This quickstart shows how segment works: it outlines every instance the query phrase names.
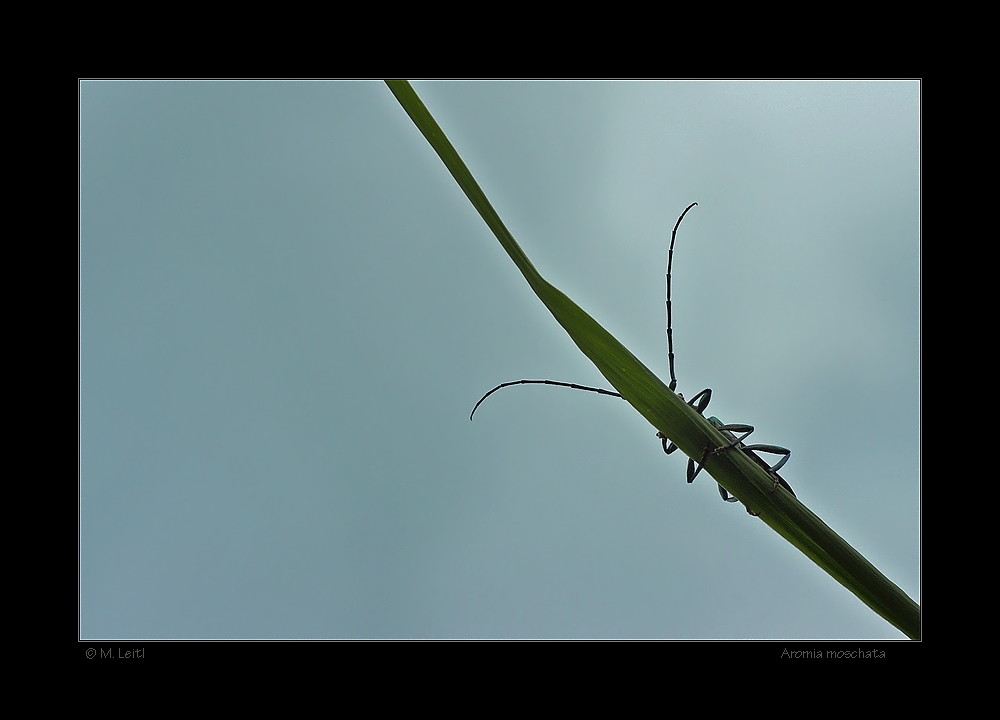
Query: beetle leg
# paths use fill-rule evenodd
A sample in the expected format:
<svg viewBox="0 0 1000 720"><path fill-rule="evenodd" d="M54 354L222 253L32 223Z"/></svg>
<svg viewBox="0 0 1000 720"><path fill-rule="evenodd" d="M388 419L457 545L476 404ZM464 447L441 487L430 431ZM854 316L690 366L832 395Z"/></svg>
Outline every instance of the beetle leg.
<svg viewBox="0 0 1000 720"><path fill-rule="evenodd" d="M756 444L741 448L752 453L755 451L764 452L782 456L780 460L773 465L768 465L768 463L755 454L752 455L759 463L765 467L771 475L774 481L772 492L780 485L784 487L794 496L794 493L788 484L776 472L790 459L790 450L776 445Z"/></svg>
<svg viewBox="0 0 1000 720"><path fill-rule="evenodd" d="M730 496L723 486L719 483L718 488L720 495L725 502L729 502L731 503L738 502L738 499L734 496Z"/></svg>
<svg viewBox="0 0 1000 720"><path fill-rule="evenodd" d="M710 388L706 388L691 399L687 404L697 411L699 414L703 414L710 401L712 392ZM670 441L668 437L661 432L657 432L656 436L660 439L664 450L665 454L670 455L678 449L676 445ZM682 400L684 399L683 394L677 393Z"/></svg>
<svg viewBox="0 0 1000 720"><path fill-rule="evenodd" d="M704 465L709 455L712 454L712 449L710 445L708 445L702 455L701 459L696 467L693 459L689 458L687 472L687 482L691 484L704 467Z"/></svg>

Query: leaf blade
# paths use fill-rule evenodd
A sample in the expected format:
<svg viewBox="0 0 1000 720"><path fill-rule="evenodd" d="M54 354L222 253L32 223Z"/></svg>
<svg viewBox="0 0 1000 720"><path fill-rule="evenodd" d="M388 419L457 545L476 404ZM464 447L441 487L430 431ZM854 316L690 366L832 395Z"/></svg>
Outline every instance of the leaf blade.
<svg viewBox="0 0 1000 720"><path fill-rule="evenodd" d="M433 148L525 278L531 288L579 348L628 403L691 458L699 459L707 446L720 447L727 441L708 421L688 405L583 309L543 278L509 232L450 141L407 81L385 80L391 92ZM770 476L741 451L707 457L705 468L714 479L771 527L882 617L913 640L920 638L920 608L915 602L791 494L775 486Z"/></svg>

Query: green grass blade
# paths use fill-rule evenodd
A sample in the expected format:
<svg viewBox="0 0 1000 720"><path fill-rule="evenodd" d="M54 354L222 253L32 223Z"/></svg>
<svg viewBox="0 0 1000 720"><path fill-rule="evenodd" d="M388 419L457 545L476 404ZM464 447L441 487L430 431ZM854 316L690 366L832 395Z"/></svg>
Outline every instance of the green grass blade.
<svg viewBox="0 0 1000 720"><path fill-rule="evenodd" d="M687 455L699 461L706 446L719 447L727 441L707 420L692 409L597 322L559 290L543 279L505 226L453 146L407 81L386 81L388 87L444 163L534 291L570 337L609 382L650 424L669 438ZM920 607L804 505L782 488L774 489L770 476L742 452L732 452L708 458L705 468L715 480L760 518L891 624L913 640L920 637Z"/></svg>

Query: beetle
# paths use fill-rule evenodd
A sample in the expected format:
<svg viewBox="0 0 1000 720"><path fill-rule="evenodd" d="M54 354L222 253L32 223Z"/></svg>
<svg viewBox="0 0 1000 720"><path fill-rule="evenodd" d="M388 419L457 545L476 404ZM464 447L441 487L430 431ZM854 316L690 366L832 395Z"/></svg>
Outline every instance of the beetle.
<svg viewBox="0 0 1000 720"><path fill-rule="evenodd" d="M687 482L691 484L703 468L708 457L736 450L743 452L768 473L774 483L771 493L780 486L795 496L790 486L777 472L789 460L791 451L778 445L758 444L747 445L743 442L754 430L753 426L742 424L726 424L713 415L707 419L729 442L719 447L707 446L698 463L689 457L687 469ZM666 308L668 355L670 377L669 390L676 392L677 382L675 370L675 357L673 349L671 288L673 251L678 228L685 216L698 203L691 203L680 215L671 233L666 274ZM490 396L502 388L524 384L540 384L564 387L622 398L621 394L614 391L573 383L549 380L533 380L525 379L502 383L489 391L477 402L470 414L470 422L479 406ZM702 416L711 399L712 391L707 387L686 403ZM669 456L679 448L661 431L655 435L660 439L665 453ZM761 457L758 452L781 455L781 459L772 466ZM726 489L718 485L719 492L724 502L738 502L738 498L730 495ZM747 508L747 512L756 516L755 512ZM684 399L682 394L677 393L680 398Z"/></svg>

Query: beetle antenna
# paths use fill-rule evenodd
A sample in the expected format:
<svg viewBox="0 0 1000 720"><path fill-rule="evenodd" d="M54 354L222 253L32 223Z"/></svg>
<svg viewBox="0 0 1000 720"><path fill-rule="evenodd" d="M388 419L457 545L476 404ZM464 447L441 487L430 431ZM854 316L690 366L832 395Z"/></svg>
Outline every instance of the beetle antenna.
<svg viewBox="0 0 1000 720"><path fill-rule="evenodd" d="M470 416L470 422L475 412L483 401L495 392L505 387L523 384L539 384L559 386L588 391L600 394L623 398L619 393L603 389L571 383L547 380L519 380L500 384L485 394L476 404Z"/></svg>
<svg viewBox="0 0 1000 720"><path fill-rule="evenodd" d="M666 275L666 307L667 327L666 331L668 343L668 356L670 379L669 389L675 392L677 385L674 365L675 361L673 348L672 329L671 279L672 273L672 260L677 229L686 214L698 202L694 202L685 209L678 219L672 231L668 254L668 261Z"/></svg>
<svg viewBox="0 0 1000 720"><path fill-rule="evenodd" d="M680 215L672 231L668 254L668 261L666 275L666 299L668 354L669 366L671 380L669 386L670 391L675 391L677 384L674 365L674 358L672 330L671 284L673 251L677 231L681 222L690 209L697 205L696 201L690 204ZM619 393L599 388L572 383L548 380L530 380L526 379L502 383L487 392L475 405L470 415L470 422L481 404L491 395L501 389L515 385L530 384L538 384L565 387L621 398ZM711 395L711 391L707 389L694 398L692 402L705 398L696 406L699 413L703 411ZM671 443L669 450L667 445L665 436L658 434L664 441L664 449L669 455L675 448Z"/></svg>

